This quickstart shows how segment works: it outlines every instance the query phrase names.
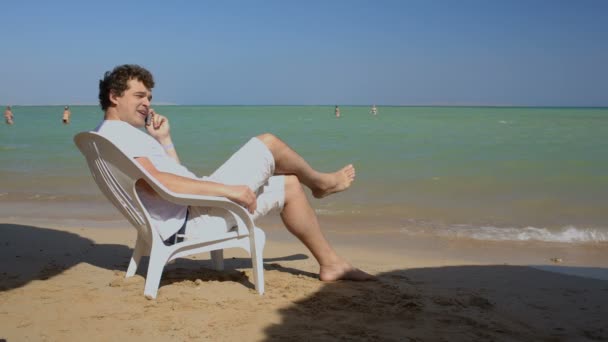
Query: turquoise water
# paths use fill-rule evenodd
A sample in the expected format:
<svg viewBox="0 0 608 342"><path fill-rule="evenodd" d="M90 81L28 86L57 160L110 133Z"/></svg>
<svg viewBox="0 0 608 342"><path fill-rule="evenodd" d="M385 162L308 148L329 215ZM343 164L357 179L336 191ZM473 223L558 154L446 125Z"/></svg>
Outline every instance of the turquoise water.
<svg viewBox="0 0 608 342"><path fill-rule="evenodd" d="M608 241L608 108L379 107L379 116L370 116L368 107L341 106L342 119L333 118L333 106L156 106L155 110L170 117L174 141L183 163L199 175L209 174L250 137L265 132L273 132L287 142L319 170L332 171L353 162L357 169L357 181L349 191L312 203L320 216L342 219L363 230L380 226L391 227L406 234L431 232L444 235L492 239L535 239L551 241ZM64 216L67 210L76 221L80 216L102 220L116 213L104 210L105 202L93 183L83 160L71 140L76 132L93 129L103 117L97 106L72 106L72 125L61 125L62 106L18 107L13 108L16 123L12 126L0 125L0 217ZM87 203L98 209L96 215L87 207Z"/></svg>

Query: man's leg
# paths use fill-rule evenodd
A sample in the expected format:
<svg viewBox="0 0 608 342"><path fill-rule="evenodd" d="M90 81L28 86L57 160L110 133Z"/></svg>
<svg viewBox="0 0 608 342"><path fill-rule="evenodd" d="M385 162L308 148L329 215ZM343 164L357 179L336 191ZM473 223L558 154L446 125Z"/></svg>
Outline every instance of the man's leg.
<svg viewBox="0 0 608 342"><path fill-rule="evenodd" d="M376 278L352 266L345 260L338 256L324 236L322 232L315 213L311 207L300 183L297 176L289 175L285 177L285 205L281 213L281 217L287 229L299 239L312 253L318 262L320 266L319 278L324 281L330 281L342 279L359 280L370 280Z"/></svg>
<svg viewBox="0 0 608 342"><path fill-rule="evenodd" d="M331 173L325 173L319 172L314 169L297 153L284 142L272 134L267 133L257 136L270 150L275 160L275 174L291 174L296 175L301 182L312 190L313 195L318 199L349 188L355 177L355 170L352 165L348 165L338 171Z"/></svg>

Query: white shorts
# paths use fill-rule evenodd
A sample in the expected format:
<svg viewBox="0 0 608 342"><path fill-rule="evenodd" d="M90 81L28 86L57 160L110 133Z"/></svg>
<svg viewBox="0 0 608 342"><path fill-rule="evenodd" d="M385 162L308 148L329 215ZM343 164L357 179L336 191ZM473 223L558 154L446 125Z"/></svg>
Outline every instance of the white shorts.
<svg viewBox="0 0 608 342"><path fill-rule="evenodd" d="M285 191L284 176L273 176L275 168L274 157L266 145L261 141L254 137L244 145L210 176L203 179L205 180L230 185L248 185L257 196L257 208L252 216L253 220L274 211L280 212L283 208L285 200ZM186 236L200 236L207 233L213 233L209 230L225 232L232 229L236 224L233 216L221 208L189 207L188 212L188 219L186 225Z"/></svg>

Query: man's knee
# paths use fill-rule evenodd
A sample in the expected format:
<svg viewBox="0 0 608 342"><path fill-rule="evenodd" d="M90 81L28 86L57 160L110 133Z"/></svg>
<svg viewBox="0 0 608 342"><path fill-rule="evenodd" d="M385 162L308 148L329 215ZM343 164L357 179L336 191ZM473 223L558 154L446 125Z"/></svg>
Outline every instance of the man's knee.
<svg viewBox="0 0 608 342"><path fill-rule="evenodd" d="M267 147L271 148L275 146L278 142L280 142L279 138L274 135L271 133L265 133L261 134L256 137L263 142Z"/></svg>

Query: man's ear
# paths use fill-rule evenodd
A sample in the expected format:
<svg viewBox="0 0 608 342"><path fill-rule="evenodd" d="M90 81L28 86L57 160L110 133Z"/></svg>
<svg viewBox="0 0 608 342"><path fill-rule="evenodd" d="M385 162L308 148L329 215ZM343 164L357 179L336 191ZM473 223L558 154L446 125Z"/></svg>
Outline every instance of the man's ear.
<svg viewBox="0 0 608 342"><path fill-rule="evenodd" d="M113 105L117 105L118 101L117 98L121 96L119 95L117 95L114 91L110 91L109 95L109 99L110 101Z"/></svg>

